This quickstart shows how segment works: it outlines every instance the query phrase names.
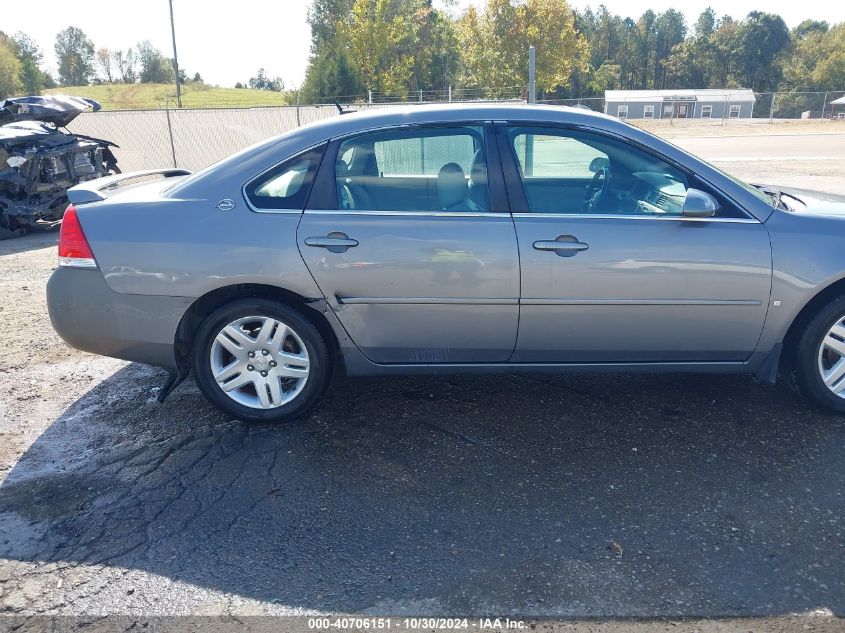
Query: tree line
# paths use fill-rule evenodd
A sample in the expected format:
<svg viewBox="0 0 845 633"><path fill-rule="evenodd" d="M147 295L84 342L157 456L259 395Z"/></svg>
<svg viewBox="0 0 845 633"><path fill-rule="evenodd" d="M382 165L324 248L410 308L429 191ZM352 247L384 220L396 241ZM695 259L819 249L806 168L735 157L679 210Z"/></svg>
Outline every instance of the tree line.
<svg viewBox="0 0 845 633"><path fill-rule="evenodd" d="M447 0L437 9L430 0L312 0L308 15L311 32L310 57L300 95L302 103L326 102L336 98L351 100L365 98L370 90L380 98L403 99L425 93L426 98L443 98L451 88L462 96L492 98L524 96L527 83L528 48L535 45L537 55L537 88L540 98L559 99L601 96L605 89L750 88L757 92L845 90L845 25L807 20L790 30L777 14L753 11L740 21L706 8L690 26L681 12L672 9L659 13L649 9L636 19L612 13L603 5L576 11L564 0L488 0L481 11L472 6L457 14L454 0ZM0 31L0 98L17 94L36 94L46 88L103 83L171 83L175 80L173 60L146 40L123 51L97 47L81 29L71 26L57 34L54 46L59 72L55 78L43 69L43 55L37 44L23 32L9 36ZM253 77L235 87L285 92L284 83L261 68ZM180 68L180 81L203 83L199 72L190 77ZM291 90L283 98L293 100Z"/></svg>
<svg viewBox="0 0 845 633"><path fill-rule="evenodd" d="M60 86L82 86L94 83L172 83L175 79L174 65L171 60L147 40L125 50L112 50L105 48L95 48L93 41L78 27L71 26L57 33L54 48L58 65L58 77L54 78L51 74L43 69L43 53L37 44L25 33L19 32L11 37L0 31L0 98L18 94L38 94L44 89ZM203 82L198 72L190 79L180 68L180 79L186 83L190 81Z"/></svg>
<svg viewBox="0 0 845 633"><path fill-rule="evenodd" d="M446 93L450 86L481 97L507 97L526 90L529 45L536 46L538 94L550 99L601 96L606 89L646 89L746 87L758 91L845 90L845 25L807 20L790 30L779 15L754 10L740 21L706 8L690 26L681 12L672 9L659 13L649 9L636 19L612 13L604 6L576 11L563 0L488 0L481 12L473 6L454 16L452 2L437 10L430 0L313 0L308 16L312 36L311 55L302 92L304 102L322 102L339 95L362 96L368 91L400 97L415 96L419 91Z"/></svg>
<svg viewBox="0 0 845 633"><path fill-rule="evenodd" d="M19 94L39 94L42 90L61 86L84 86L92 83L125 84L143 83L166 84L175 82L175 65L172 60L147 40L127 49L96 48L92 40L78 27L70 26L57 34L54 46L58 68L57 79L43 69L43 53L33 39L21 31L10 37L0 30L0 99ZM261 67L253 78L242 84L238 82L235 87L281 92L285 89L280 77L270 78ZM182 67L179 71L181 84L203 84L202 76L197 71L191 78Z"/></svg>

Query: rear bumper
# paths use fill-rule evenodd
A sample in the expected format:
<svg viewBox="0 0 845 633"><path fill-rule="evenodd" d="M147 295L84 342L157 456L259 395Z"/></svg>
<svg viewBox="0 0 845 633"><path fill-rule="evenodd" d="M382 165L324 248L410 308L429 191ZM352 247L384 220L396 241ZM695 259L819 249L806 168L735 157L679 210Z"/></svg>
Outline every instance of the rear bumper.
<svg viewBox="0 0 845 633"><path fill-rule="evenodd" d="M100 270L59 267L53 273L47 285L47 299L49 314L53 327L68 344L83 351L162 367L175 372L174 338L181 318L194 299L190 298L125 294L114 292L107 284Z"/></svg>

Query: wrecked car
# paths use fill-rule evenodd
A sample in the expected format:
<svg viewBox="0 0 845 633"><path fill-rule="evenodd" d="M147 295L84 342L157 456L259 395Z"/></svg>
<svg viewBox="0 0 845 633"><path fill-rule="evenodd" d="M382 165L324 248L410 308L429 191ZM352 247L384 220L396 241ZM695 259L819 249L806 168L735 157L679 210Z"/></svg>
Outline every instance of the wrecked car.
<svg viewBox="0 0 845 633"><path fill-rule="evenodd" d="M110 148L119 146L109 141L68 132L66 126L83 111L99 111L100 104L90 99L67 96L29 96L4 100L0 106L0 239L21 235L36 227L50 228L59 223L67 205L67 189L82 182L119 172L116 159Z"/></svg>

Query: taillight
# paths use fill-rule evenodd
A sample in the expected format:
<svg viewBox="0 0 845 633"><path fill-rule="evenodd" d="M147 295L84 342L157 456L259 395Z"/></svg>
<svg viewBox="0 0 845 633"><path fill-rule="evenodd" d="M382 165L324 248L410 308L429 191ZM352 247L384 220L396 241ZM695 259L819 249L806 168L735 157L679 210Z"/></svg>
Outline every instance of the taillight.
<svg viewBox="0 0 845 633"><path fill-rule="evenodd" d="M72 204L67 207L62 220L59 238L59 265L72 267L93 268L97 267L94 256L85 236L78 218L75 206Z"/></svg>

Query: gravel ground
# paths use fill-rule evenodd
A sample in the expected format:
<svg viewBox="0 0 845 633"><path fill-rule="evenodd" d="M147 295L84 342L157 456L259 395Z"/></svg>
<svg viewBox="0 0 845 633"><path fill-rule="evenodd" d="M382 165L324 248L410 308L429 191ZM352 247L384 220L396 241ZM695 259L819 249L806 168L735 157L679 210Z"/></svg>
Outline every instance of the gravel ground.
<svg viewBox="0 0 845 633"><path fill-rule="evenodd" d="M44 287L55 260L55 234L38 234L0 244L0 342L0 611L0 627L34 630L45 622L34 616L167 615L246 616L321 613L490 615L568 619L544 630L651 631L845 630L845 524L845 428L841 420L809 409L784 386L762 386L745 376L508 376L372 379L336 378L320 407L307 419L285 427L243 426L215 411L188 381L161 406L154 399L166 375L158 369L90 356L66 347L51 329L44 304ZM732 161L731 168L742 176L749 165ZM812 173L795 174L805 187Z"/></svg>

